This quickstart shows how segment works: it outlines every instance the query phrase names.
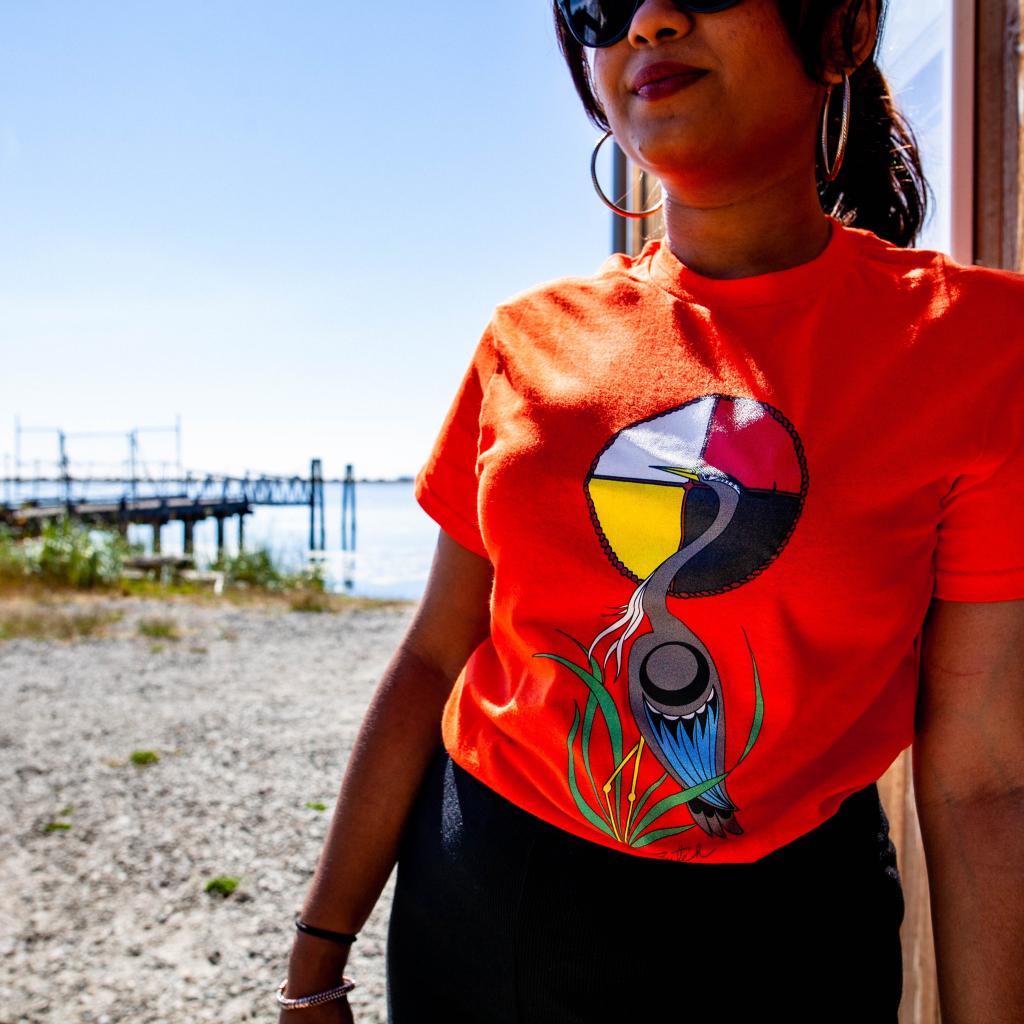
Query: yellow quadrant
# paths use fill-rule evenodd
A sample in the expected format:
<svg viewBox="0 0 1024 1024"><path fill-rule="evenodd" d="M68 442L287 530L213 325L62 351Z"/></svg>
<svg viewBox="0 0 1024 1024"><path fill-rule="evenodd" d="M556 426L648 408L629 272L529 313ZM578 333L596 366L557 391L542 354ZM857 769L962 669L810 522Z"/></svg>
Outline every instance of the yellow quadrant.
<svg viewBox="0 0 1024 1024"><path fill-rule="evenodd" d="M596 478L589 480L589 492L605 537L620 560L640 578L644 578L681 546L682 506L685 493L685 487Z"/></svg>

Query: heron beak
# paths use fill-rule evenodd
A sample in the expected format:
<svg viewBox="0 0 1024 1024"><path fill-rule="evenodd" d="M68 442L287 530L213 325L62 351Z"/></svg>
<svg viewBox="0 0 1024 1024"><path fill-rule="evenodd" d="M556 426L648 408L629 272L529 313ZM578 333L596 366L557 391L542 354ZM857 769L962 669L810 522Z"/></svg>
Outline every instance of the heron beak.
<svg viewBox="0 0 1024 1024"><path fill-rule="evenodd" d="M649 467L660 469L666 472L685 477L695 481L700 479L697 472L682 467L668 466L653 466Z"/></svg>

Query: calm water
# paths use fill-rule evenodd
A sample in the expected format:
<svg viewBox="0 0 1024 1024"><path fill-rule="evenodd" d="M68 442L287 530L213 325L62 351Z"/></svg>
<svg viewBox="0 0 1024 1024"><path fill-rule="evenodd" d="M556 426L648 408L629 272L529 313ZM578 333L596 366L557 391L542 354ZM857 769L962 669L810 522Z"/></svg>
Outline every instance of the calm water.
<svg viewBox="0 0 1024 1024"><path fill-rule="evenodd" d="M422 595L439 528L416 503L411 482L355 484L355 551L341 551L341 485L324 485L325 554L324 569L330 590L361 596L410 598L417 599ZM266 545L279 563L293 571L301 567L306 557L309 538L309 509L305 507L257 506L245 520L244 541L247 551ZM201 559L215 555L216 522L212 519L196 524L194 531L194 552ZM164 553L182 551L182 525L170 523L162 527L161 542ZM238 552L237 517L225 521L225 543L231 554ZM129 537L148 543L152 530L142 526L129 529Z"/></svg>
<svg viewBox="0 0 1024 1024"><path fill-rule="evenodd" d="M414 500L412 481L389 483L356 483L356 524L355 551L341 551L341 485L324 485L325 558L324 571L330 590L360 596L418 599L422 595L439 529ZM309 538L309 507L255 506L253 512L245 518L244 541L247 551L266 545L272 551L277 563L290 570L300 569L306 557ZM212 518L195 524L193 536L195 556L201 566L216 554L216 521ZM161 548L166 555L183 552L183 527L179 521L161 527ZM229 554L238 553L238 517L225 520L225 543ZM152 534L150 526L129 526L129 539L150 546ZM98 498L102 493L95 489L87 497Z"/></svg>

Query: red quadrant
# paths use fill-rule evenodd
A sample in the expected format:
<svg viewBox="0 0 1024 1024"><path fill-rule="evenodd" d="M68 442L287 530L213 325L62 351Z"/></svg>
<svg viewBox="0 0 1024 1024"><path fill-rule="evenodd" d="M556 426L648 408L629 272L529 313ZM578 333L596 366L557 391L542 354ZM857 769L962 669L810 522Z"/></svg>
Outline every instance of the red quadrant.
<svg viewBox="0 0 1024 1024"><path fill-rule="evenodd" d="M786 428L757 402L719 398L709 424L709 436L703 456L704 461L733 475L746 487L800 493L802 480L800 467L794 448L794 439Z"/></svg>

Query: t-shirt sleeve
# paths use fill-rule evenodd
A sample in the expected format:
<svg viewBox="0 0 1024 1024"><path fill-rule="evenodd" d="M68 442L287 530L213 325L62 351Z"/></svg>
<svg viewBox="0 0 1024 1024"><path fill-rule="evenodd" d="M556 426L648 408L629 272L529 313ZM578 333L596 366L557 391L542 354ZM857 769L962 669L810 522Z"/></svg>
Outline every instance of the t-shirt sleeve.
<svg viewBox="0 0 1024 1024"><path fill-rule="evenodd" d="M1019 377L1007 394L991 397L988 433L981 454L956 477L942 501L935 556L934 597L951 601L996 601L1024 599L1024 405L1018 394L1024 394Z"/></svg>
<svg viewBox="0 0 1024 1024"><path fill-rule="evenodd" d="M490 557L483 540L478 519L479 446L482 402L488 383L494 372L497 360L492 320L484 330L447 411L428 457L415 476L414 495L418 503L435 522L460 544L485 558Z"/></svg>

